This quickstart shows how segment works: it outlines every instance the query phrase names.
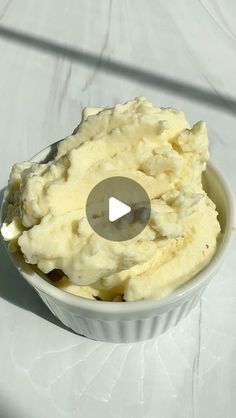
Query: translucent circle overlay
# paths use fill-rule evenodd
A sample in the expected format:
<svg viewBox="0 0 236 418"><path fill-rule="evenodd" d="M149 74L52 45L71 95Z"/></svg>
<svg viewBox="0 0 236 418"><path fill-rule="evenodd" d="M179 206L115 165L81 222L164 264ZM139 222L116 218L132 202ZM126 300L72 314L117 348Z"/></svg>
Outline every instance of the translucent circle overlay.
<svg viewBox="0 0 236 418"><path fill-rule="evenodd" d="M94 231L103 238L112 241L126 241L135 237L141 233L148 223L149 221L151 210L151 204L148 195L142 186L137 182L127 177L116 176L114 177L110 177L100 182L91 190L86 203L86 214L88 222ZM111 222L109 219L109 199L113 197L132 208L130 212L115 221Z"/></svg>

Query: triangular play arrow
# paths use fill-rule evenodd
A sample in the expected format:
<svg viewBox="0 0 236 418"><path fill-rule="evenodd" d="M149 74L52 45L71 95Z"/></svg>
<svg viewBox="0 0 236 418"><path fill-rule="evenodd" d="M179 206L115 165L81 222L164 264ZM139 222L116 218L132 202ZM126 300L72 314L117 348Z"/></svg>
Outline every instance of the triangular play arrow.
<svg viewBox="0 0 236 418"><path fill-rule="evenodd" d="M130 212L131 212L131 207L127 205L121 201L113 197L109 198L109 221L112 222L113 222L119 219Z"/></svg>

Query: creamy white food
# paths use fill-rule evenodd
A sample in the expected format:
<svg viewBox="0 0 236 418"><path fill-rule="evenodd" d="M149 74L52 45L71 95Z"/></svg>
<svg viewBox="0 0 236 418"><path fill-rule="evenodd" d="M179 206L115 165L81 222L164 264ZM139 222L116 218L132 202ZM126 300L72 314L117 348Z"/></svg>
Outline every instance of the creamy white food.
<svg viewBox="0 0 236 418"><path fill-rule="evenodd" d="M72 135L59 143L56 158L45 164L27 162L15 165L10 174L7 216L1 233L8 242L11 250L22 252L26 262L36 266L45 274L55 271L63 271L64 277L53 284L77 295L93 299L134 301L144 299L158 299L166 295L190 279L208 264L215 252L220 228L214 203L208 197L202 186L202 173L206 168L208 157L208 142L206 126L201 120L191 128L182 112L171 108L156 108L143 97L105 109L85 109L81 123ZM100 181L113 176L126 176L138 182L147 192L151 201L151 217L149 223L141 234L129 241L115 242L103 239L94 232L86 219L85 208L87 197L94 186Z"/></svg>

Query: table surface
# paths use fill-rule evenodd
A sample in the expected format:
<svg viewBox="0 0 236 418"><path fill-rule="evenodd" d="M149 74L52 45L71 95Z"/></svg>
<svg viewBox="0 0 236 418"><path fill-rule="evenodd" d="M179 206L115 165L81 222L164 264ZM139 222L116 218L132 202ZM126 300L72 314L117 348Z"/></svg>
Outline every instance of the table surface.
<svg viewBox="0 0 236 418"><path fill-rule="evenodd" d="M79 121L82 108L87 105L94 106L111 105L143 94L158 106L170 106L183 109L191 123L203 118L207 122L210 141L211 160L223 169L235 192L236 116L236 2L215 0L150 0L146 1L70 0L0 0L0 108L1 140L0 189L4 189L12 163L27 159L49 144L70 134ZM88 340L65 329L52 315L38 297L13 268L1 243L0 255L0 418L7 418L84 418L162 417L169 418L233 418L236 410L236 292L234 243L224 264L205 293L201 301L188 317L168 333L150 341L125 345L109 344Z"/></svg>

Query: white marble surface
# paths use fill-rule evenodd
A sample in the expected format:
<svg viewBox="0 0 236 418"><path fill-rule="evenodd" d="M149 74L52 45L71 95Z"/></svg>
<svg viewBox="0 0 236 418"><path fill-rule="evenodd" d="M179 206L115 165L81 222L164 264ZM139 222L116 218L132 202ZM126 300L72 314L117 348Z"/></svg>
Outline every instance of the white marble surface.
<svg viewBox="0 0 236 418"><path fill-rule="evenodd" d="M207 121L211 145L211 159L225 172L236 192L235 164L236 160L236 29L236 2L215 0L135 0L85 0L0 0L0 120L1 132L0 189L5 186L11 166L14 162L27 159L50 143L69 134L79 120L82 107L86 105L109 105L144 94L157 105L183 108L191 123L203 118ZM1 244L0 255L0 418L92 418L155 417L176 418L233 418L236 410L236 278L235 242L225 263L197 307L178 327L157 339L132 345L114 345L87 340L63 328L42 303L32 289L26 285L11 265Z"/></svg>

